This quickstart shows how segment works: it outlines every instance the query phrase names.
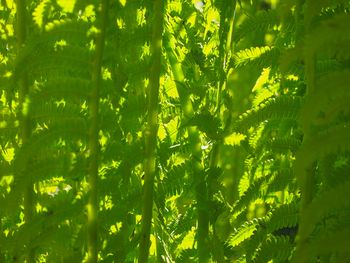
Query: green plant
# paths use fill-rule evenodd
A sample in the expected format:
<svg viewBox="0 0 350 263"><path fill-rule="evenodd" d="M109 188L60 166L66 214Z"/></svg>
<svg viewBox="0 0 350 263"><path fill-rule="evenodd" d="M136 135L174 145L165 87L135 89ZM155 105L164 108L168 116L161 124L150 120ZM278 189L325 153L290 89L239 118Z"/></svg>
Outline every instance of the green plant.
<svg viewBox="0 0 350 263"><path fill-rule="evenodd" d="M134 1L130 0L42 0L26 1L1 0L0 11L0 256L0 262L289 262L349 262L349 202L347 197L349 165L349 47L349 1L207 0Z"/></svg>

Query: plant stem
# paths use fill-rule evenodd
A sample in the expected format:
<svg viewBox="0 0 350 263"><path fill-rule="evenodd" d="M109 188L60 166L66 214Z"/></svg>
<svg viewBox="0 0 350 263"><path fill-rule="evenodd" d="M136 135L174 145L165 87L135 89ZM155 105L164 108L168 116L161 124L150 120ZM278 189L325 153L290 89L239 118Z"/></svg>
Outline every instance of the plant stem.
<svg viewBox="0 0 350 263"><path fill-rule="evenodd" d="M310 125L301 124L304 134L304 138L299 150L299 153L296 158L295 167L299 181L301 190L301 197L300 220L298 235L298 239L294 261L300 263L308 262L309 253L306 251L305 246L308 240L308 228L305 223L305 216L309 205L313 199L315 184L315 174L316 164L314 161L310 162L307 157L309 153L314 150L308 147L308 142L313 135L310 129ZM305 66L305 77L307 86L306 97L314 96L315 86L315 65L316 57L313 51L306 49L304 56ZM301 27L300 31L307 34L310 30L308 17L304 17L304 27ZM302 6L304 2L303 0L299 0L297 5L299 13L297 15L301 15Z"/></svg>
<svg viewBox="0 0 350 263"><path fill-rule="evenodd" d="M158 118L159 82L161 67L162 40L164 4L163 0L154 0L153 21L153 30L151 46L152 58L152 65L149 79L148 94L148 121L145 133L145 157L144 172L143 199L142 222L141 238L139 248L139 254L138 263L144 263L148 261L150 241L150 233L152 221L153 196L154 188L154 182L156 162L156 146L158 126Z"/></svg>
<svg viewBox="0 0 350 263"><path fill-rule="evenodd" d="M98 122L99 100L99 92L102 86L101 71L106 29L108 12L108 0L101 0L101 18L100 31L96 38L96 44L95 57L92 75L92 87L89 99L89 161L88 182L90 188L88 194L88 220L87 224L88 240L87 239L88 247L88 262L90 263L97 262L98 256L98 226L97 222L98 210L98 199L97 192L98 172L99 142L98 135L99 131Z"/></svg>
<svg viewBox="0 0 350 263"><path fill-rule="evenodd" d="M210 253L208 242L209 224L209 217L207 203L207 188L201 161L202 157L200 135L198 131L195 127L190 127L188 130L188 140L191 144L191 151L192 155L194 179L196 183L195 189L197 206L197 238L196 236L199 261L204 263L209 261ZM194 113L191 100L188 92L186 89L185 79L181 64L177 60L174 54L173 47L170 46L170 38L174 37L169 34L167 35L166 48L167 54L173 73L178 93L179 93L181 106L184 113L184 122L193 117Z"/></svg>
<svg viewBox="0 0 350 263"><path fill-rule="evenodd" d="M308 142L313 135L310 131L310 127L302 127L304 131L304 138L299 150L299 153L296 157L295 168L299 181L301 189L301 198L300 219L300 223L298 233L298 239L294 262L303 263L308 261L308 253L305 249L305 244L308 238L307 233L309 232L305 224L304 216L308 209L309 204L312 203L315 185L315 173L316 163L312 162L308 162L308 158L307 157L308 153L314 151L308 147ZM313 96L315 76L314 74L315 68L315 57L308 54L305 58L306 75L307 83L307 96Z"/></svg>
<svg viewBox="0 0 350 263"><path fill-rule="evenodd" d="M30 119L26 111L24 110L27 106L27 97L29 90L28 77L26 73L23 73L19 80L19 106L20 114L19 112L20 126L20 137L22 141L22 145L27 143L31 135L30 123ZM24 194L24 220L26 224L30 224L32 220L34 209L34 193L32 179L29 173L27 173L27 162L25 162L23 171L24 177L26 180L26 186ZM16 28L17 46L18 52L22 49L25 43L26 39L26 30L27 32L26 23L26 5L25 0L17 0L16 4L17 14L17 24ZM31 244L26 244L28 249L26 257L26 262L29 263L35 262L35 251L33 248L29 248Z"/></svg>
<svg viewBox="0 0 350 263"><path fill-rule="evenodd" d="M215 112L219 115L220 114L221 102L222 90L226 89L227 81L227 77L228 73L226 69L226 64L230 57L232 44L233 32L236 10L236 2L238 1L233 1L232 5L226 1L223 1L220 12L220 33L219 56L220 63L219 74L219 78L217 96L216 108ZM228 30L226 30L226 18L228 18Z"/></svg>
<svg viewBox="0 0 350 263"><path fill-rule="evenodd" d="M216 110L215 112L218 118L220 118L221 112L221 107L222 93L226 88L227 82L227 78L230 72L226 67L226 64L230 57L231 53L231 45L233 38L233 30L235 18L236 8L236 1L233 1L232 6L227 3L223 1L220 12L220 29L221 33L220 40L220 50L219 57L220 63L218 89L216 106ZM219 239L216 234L215 228L214 226L213 241L213 257L216 262L225 262L223 248ZM220 147L221 141L216 141L213 145L210 158L209 169L211 170L215 169L218 165L219 156L220 152ZM212 199L212 194L210 190L208 194L208 200ZM225 30L227 22L228 19L228 30ZM227 13L227 7L231 11Z"/></svg>

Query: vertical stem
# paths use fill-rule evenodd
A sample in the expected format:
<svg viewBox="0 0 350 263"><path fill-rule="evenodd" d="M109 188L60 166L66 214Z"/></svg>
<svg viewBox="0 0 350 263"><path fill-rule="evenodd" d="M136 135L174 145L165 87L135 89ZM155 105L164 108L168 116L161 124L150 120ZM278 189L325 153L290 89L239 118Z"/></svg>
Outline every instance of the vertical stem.
<svg viewBox="0 0 350 263"><path fill-rule="evenodd" d="M108 0L101 0L101 18L100 31L96 37L96 45L95 56L92 73L92 87L89 99L89 145L88 143L89 151L89 160L88 181L89 185L88 200L88 219L87 226L88 238L87 242L88 244L88 262L90 263L97 262L98 256L98 227L97 223L98 207L97 185L98 177L98 168L99 146L98 134L99 132L98 121L99 99L99 92L102 86L101 73L102 62L106 30L108 9Z"/></svg>
<svg viewBox="0 0 350 263"><path fill-rule="evenodd" d="M216 106L216 114L219 119L220 117L221 102L222 92L226 89L227 81L227 75L229 74L229 70L227 70L227 62L230 57L231 53L231 46L233 35L233 30L235 18L236 8L236 1L233 1L231 6L224 1L221 7L220 27L222 31L220 38L220 52L219 56L220 64L220 68L217 99ZM213 256L216 262L225 262L223 249L218 238L214 226L213 245ZM211 153L209 168L212 169L216 168L218 164L220 149L220 140L214 143ZM229 17L228 30L224 30L226 27L226 22ZM210 199L212 198L212 194L210 192L208 198ZM228 7L233 12L226 12ZM228 14L228 17L225 15Z"/></svg>
<svg viewBox="0 0 350 263"><path fill-rule="evenodd" d="M26 39L26 7L25 0L17 0L16 3L16 8L17 16L16 14L17 24L17 30L16 34L17 40L18 49L21 49Z"/></svg>
<svg viewBox="0 0 350 263"><path fill-rule="evenodd" d="M297 42L300 41L304 36L304 32L305 28L302 23L305 22L305 18L303 22L303 19L302 15L303 13L303 7L305 0L297 0L296 3L296 5L294 13L296 28L295 37Z"/></svg>
<svg viewBox="0 0 350 263"><path fill-rule="evenodd" d="M308 253L305 249L305 244L308 240L308 231L305 223L304 216L306 213L309 205L312 201L315 187L315 172L316 164L314 161L310 162L305 156L308 152L313 151L313 149L309 149L308 144L309 139L313 136L309 125L302 125L304 135L303 142L299 150L299 159L297 154L295 165L295 168L298 173L297 175L299 178L301 190L301 198L300 221L299 225L297 246L294 261L299 263L308 262ZM305 75L307 89L305 97L313 96L315 89L315 69L316 55L313 50L304 49ZM304 16L304 27L299 26L299 30L297 32L297 39L302 41L310 30L309 18ZM301 16L304 0L298 0L296 16Z"/></svg>
<svg viewBox="0 0 350 263"><path fill-rule="evenodd" d="M215 226L213 226L214 231L213 232L213 236L212 245L213 245L212 249L213 253L213 258L216 262L220 263L224 263L225 262L224 253L223 247L219 238L218 238ZM218 165L220 146L221 141L213 143L213 147L211 153L209 167L210 170L214 169L219 166ZM208 200L212 199L213 194L209 191L208 196ZM208 177L210 183L212 179Z"/></svg>
<svg viewBox="0 0 350 263"><path fill-rule="evenodd" d="M207 187L204 175L204 173L201 161L202 157L200 136L198 130L194 127L190 127L188 130L188 140L191 144L191 150L192 156L194 177L196 184L195 190L197 206L197 238L196 236L199 262L204 263L209 262L210 252L208 243L209 223L209 212L207 206ZM180 101L184 114L184 121L190 119L194 114L194 112L189 94L186 89L185 77L182 69L182 65L176 59L170 39L174 36L166 35L167 40L165 44L166 46L167 56L169 60L176 83L177 90L181 99Z"/></svg>
<svg viewBox="0 0 350 263"><path fill-rule="evenodd" d="M223 1L222 4L220 14L221 12L220 19L220 33L219 58L220 61L219 78L217 95L216 114L220 114L221 100L221 96L222 90L226 89L227 81L227 74L226 67L228 58L229 59L231 52L231 46L233 34L233 28L235 19L236 9L236 1L233 1L232 7L228 2ZM230 14L228 26L228 30L225 30L226 26L226 14ZM232 11L227 12L227 9Z"/></svg>
<svg viewBox="0 0 350 263"><path fill-rule="evenodd" d="M0 246L0 262L5 262L5 251L1 245ZM4 233L2 225L2 218L3 218L1 214L0 217L1 215L0 220L0 229L1 233L0 237L2 240L6 240L4 238L3 232Z"/></svg>
<svg viewBox="0 0 350 263"><path fill-rule="evenodd" d="M165 263L164 257L166 254L166 252L162 243L167 239L162 231L162 223L160 217L159 213L157 213L157 217L158 217L154 224L155 234L157 235L156 238L156 250L157 262L160 263ZM164 212L164 207L162 204L162 209Z"/></svg>
<svg viewBox="0 0 350 263"><path fill-rule="evenodd" d="M188 130L189 141L191 145L194 179L196 183L195 189L195 193L197 205L197 238L196 236L197 242L198 258L199 262L205 263L209 261L210 256L209 237L209 222L208 199L208 191L207 182L205 177L205 173L201 162L202 158L201 144L200 137L198 130L194 127L190 127ZM189 109L193 112L192 105ZM188 99L188 103L191 103L189 97Z"/></svg>
<svg viewBox="0 0 350 263"><path fill-rule="evenodd" d="M158 125L158 120L159 82L161 67L162 38L163 26L163 22L164 0L154 0L153 21L153 30L151 46L152 58L152 65L149 79L148 94L148 121L145 133L145 159L144 170L143 201L141 237L139 247L139 254L138 263L144 263L148 261L150 241L150 233L152 221L153 194L154 190L154 183L156 160L156 145Z"/></svg>
<svg viewBox="0 0 350 263"><path fill-rule="evenodd" d="M305 223L304 216L306 214L309 204L312 202L314 193L315 185L315 174L316 162L308 162L308 160L305 156L309 152L314 150L308 147L308 142L312 136L312 132L310 132L310 127L303 127L304 132L304 136L302 145L300 146L299 153L296 158L295 165L295 170L298 172L297 176L298 176L301 189L301 198L300 221L298 233L298 239L295 260L295 262L302 263L308 261L308 254L305 250L305 244L308 238L308 232L307 227ZM312 96L313 94L315 82L315 58L313 54L305 54L305 74L307 85L307 96Z"/></svg>
<svg viewBox="0 0 350 263"><path fill-rule="evenodd" d="M306 96L313 96L315 91L315 84L316 76L315 78L316 60L316 56L313 50L305 50L304 58L305 62L305 76L306 80L307 88ZM302 204L304 208L312 201L314 189L314 168L315 164L311 163L313 164L309 164L308 173L305 179L305 184L306 188L304 189L305 193L302 193L303 197ZM304 127L304 138L303 142L307 142L308 139L312 137L309 127ZM306 25L305 31L309 33L309 25ZM305 24L307 19L305 16L304 18ZM306 149L309 150L311 149Z"/></svg>
<svg viewBox="0 0 350 263"><path fill-rule="evenodd" d="M27 97L29 90L28 77L26 73L20 76L19 83L19 107L20 133L20 137L22 141L22 145L26 144L31 136L30 121L27 110L25 110L27 102ZM17 21L16 28L17 46L18 52L21 50L25 43L27 30L26 25L26 5L25 0L16 0L16 6L17 12L16 17ZM27 182L24 194L24 220L26 224L29 224L32 220L34 209L34 193L32 180L27 173L27 162L24 166L23 172ZM35 262L35 249L29 248L30 244L26 244L28 249L26 257L26 262L29 263Z"/></svg>
<svg viewBox="0 0 350 263"><path fill-rule="evenodd" d="M116 243L115 258L115 262L118 263L123 263L126 261L126 257L128 252L127 249L127 245L130 241L129 240L129 234L130 224L133 224L129 221L134 221L134 219L132 215L128 213L124 218L122 222L122 226L118 233L116 237L117 241ZM128 191L132 186L129 180L130 179L132 174L132 170L131 166L128 161L126 161L121 164L122 175L123 179L123 190Z"/></svg>

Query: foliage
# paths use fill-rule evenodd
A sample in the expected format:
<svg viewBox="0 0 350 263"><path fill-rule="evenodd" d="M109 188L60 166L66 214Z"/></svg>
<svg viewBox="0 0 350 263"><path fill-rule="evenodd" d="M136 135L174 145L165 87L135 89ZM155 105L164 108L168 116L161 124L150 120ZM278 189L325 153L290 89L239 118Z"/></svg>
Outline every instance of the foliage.
<svg viewBox="0 0 350 263"><path fill-rule="evenodd" d="M349 0L300 1L186 0L151 1L113 0L33 0L1 0L0 9L0 262L137 262L243 262L348 262L350 258L349 230L350 206L348 199L350 161L349 98L350 67Z"/></svg>

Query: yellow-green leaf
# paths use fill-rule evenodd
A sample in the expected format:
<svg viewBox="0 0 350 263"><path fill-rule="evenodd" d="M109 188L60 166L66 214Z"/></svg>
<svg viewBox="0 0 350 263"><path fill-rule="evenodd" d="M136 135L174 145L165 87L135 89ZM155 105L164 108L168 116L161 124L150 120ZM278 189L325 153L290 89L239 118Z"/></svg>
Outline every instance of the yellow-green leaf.
<svg viewBox="0 0 350 263"><path fill-rule="evenodd" d="M72 12L74 8L75 4L76 1L74 0L57 0L57 4L66 12Z"/></svg>

